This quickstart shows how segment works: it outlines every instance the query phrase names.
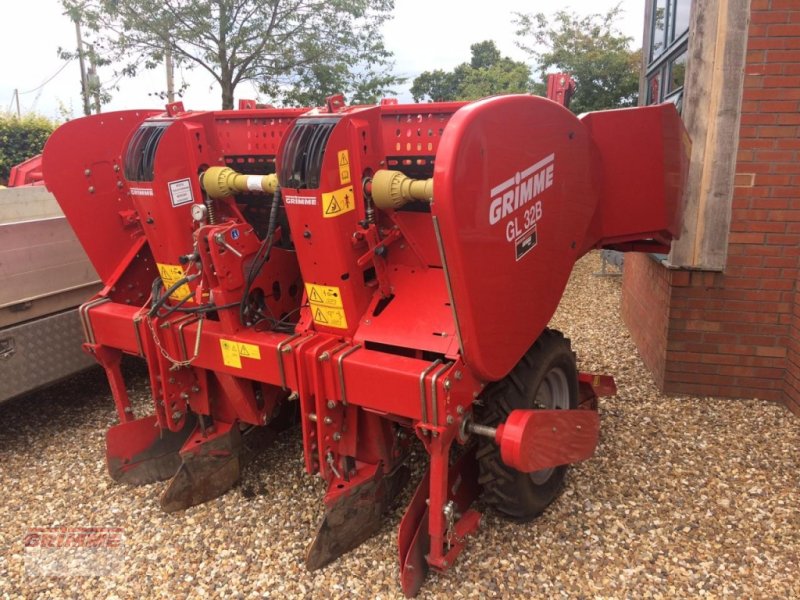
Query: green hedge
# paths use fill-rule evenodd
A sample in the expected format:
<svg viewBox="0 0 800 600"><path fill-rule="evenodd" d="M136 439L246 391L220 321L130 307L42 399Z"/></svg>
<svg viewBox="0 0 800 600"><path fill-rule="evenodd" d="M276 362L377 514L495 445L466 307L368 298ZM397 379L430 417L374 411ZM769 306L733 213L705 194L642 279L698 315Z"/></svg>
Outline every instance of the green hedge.
<svg viewBox="0 0 800 600"><path fill-rule="evenodd" d="M0 114L0 183L6 184L11 167L40 153L46 141L55 128L56 124L41 116L30 115L19 118L15 116Z"/></svg>

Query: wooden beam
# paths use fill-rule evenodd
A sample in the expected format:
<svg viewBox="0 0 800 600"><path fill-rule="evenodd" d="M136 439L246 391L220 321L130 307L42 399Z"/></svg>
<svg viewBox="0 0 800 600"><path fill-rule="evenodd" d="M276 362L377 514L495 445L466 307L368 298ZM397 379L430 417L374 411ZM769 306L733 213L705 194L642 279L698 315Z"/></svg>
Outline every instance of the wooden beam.
<svg viewBox="0 0 800 600"><path fill-rule="evenodd" d="M710 270L723 270L726 262L737 151L750 10L750 0L707 0L693 3L689 37L688 60L683 102L683 118L693 143L690 168L685 197L684 219L681 238L673 243L668 262L669 266Z"/></svg>

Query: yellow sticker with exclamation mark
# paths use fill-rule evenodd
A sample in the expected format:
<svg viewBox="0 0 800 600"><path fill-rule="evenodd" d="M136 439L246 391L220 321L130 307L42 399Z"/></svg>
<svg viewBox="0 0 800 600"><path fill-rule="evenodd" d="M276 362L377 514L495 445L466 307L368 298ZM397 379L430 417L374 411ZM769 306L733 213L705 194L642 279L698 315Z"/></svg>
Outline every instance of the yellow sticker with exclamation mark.
<svg viewBox="0 0 800 600"><path fill-rule="evenodd" d="M349 153L347 149L339 151L337 154L340 182L341 185L343 185L351 183L350 163L349 158Z"/></svg>
<svg viewBox="0 0 800 600"><path fill-rule="evenodd" d="M346 329L348 327L341 297L340 288L333 286L328 286L310 283L306 283L305 285L313 320L317 324L330 327Z"/></svg>

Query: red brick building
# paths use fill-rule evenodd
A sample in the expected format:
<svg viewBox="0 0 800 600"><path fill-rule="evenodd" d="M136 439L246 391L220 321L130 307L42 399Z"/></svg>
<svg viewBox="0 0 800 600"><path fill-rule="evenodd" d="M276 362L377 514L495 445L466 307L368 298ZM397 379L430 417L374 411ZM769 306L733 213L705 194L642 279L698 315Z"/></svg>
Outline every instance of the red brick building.
<svg viewBox="0 0 800 600"><path fill-rule="evenodd" d="M693 142L682 237L673 244L669 255L628 255L624 268L622 311L625 320L645 362L660 388L667 393L735 397L753 397L782 402L800 415L800 291L797 284L800 261L800 0L648 0L646 14L644 66L640 98L649 102L672 101L678 103Z"/></svg>

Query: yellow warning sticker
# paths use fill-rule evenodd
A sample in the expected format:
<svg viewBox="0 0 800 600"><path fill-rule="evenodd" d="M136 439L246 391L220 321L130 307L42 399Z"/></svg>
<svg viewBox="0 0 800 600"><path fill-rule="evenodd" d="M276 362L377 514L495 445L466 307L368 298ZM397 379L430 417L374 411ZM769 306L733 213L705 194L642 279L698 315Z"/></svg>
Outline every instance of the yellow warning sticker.
<svg viewBox="0 0 800 600"><path fill-rule="evenodd" d="M342 308L343 306L341 298L340 289L334 286L327 286L316 284L306 283L305 286L310 304L320 305L337 308Z"/></svg>
<svg viewBox="0 0 800 600"><path fill-rule="evenodd" d="M224 365L241 369L242 367L241 358L247 358L260 360L260 350L258 346L252 344L242 343L224 339L219 339L220 343Z"/></svg>
<svg viewBox="0 0 800 600"><path fill-rule="evenodd" d="M322 204L323 216L326 218L336 217L347 212L353 211L355 207L355 202L353 188L352 186L347 186L336 191L322 194Z"/></svg>
<svg viewBox="0 0 800 600"><path fill-rule="evenodd" d="M311 307L313 319L315 323L326 326L345 329L348 328L344 310L340 308L333 308L325 306L311 304Z"/></svg>
<svg viewBox="0 0 800 600"><path fill-rule="evenodd" d="M164 286L167 290L185 276L183 269L180 265L171 265L156 263ZM179 301L191 295L191 291L188 285L184 284L177 288L169 297Z"/></svg>
<svg viewBox="0 0 800 600"><path fill-rule="evenodd" d="M338 157L338 162L340 182L343 185L351 183L349 154L348 150L342 150L337 153Z"/></svg>

